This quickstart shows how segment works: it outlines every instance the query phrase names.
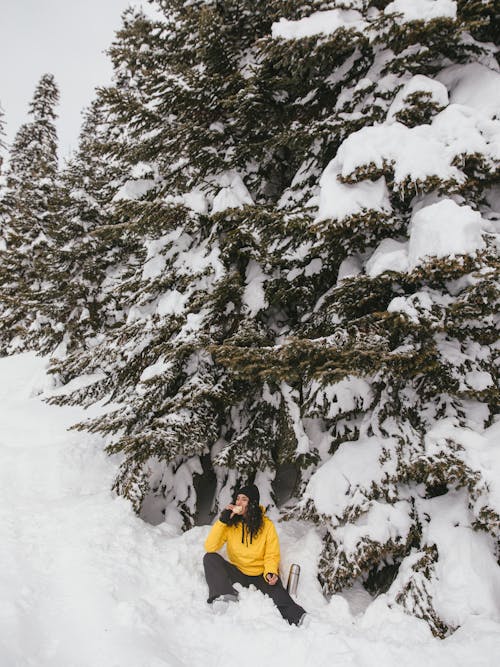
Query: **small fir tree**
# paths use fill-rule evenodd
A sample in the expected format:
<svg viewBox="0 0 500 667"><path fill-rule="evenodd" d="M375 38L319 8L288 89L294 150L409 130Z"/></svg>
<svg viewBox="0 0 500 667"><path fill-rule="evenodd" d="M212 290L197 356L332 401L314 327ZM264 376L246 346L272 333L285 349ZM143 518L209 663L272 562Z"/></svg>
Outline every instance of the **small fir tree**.
<svg viewBox="0 0 500 667"><path fill-rule="evenodd" d="M5 138L5 128L4 111L0 103L0 152L2 152L6 149ZM3 161L3 157L4 156L0 155L0 175L1 173L2 165Z"/></svg>
<svg viewBox="0 0 500 667"><path fill-rule="evenodd" d="M4 156L1 153L6 149L5 138L5 129L4 112L0 104L0 251L5 249L6 245L5 235L6 229L7 207L4 201L4 192L5 184L2 169Z"/></svg>
<svg viewBox="0 0 500 667"><path fill-rule="evenodd" d="M50 319L65 325L56 327L39 344L45 352L61 345L60 354L92 344L100 333L120 317L112 289L105 289L108 268L116 264L122 252L126 252L126 240L122 238L120 224L117 233L113 228L114 200L125 180L126 169L117 156L117 141L113 131L114 119L100 94L84 114L78 150L68 161L60 177L62 198L59 213L59 223L52 261L59 276L58 290L47 304ZM128 255L123 259L126 264Z"/></svg>
<svg viewBox="0 0 500 667"><path fill-rule="evenodd" d="M60 190L58 180L57 137L55 125L56 114L55 109L60 95L52 74L44 74L36 87L29 109L30 120L20 128L15 137L11 149L4 196L4 204L8 210L4 231L6 247L1 253L0 264L1 305L0 320L0 338L2 349L11 351L27 345L36 345L45 328L51 326L44 313L45 305L56 288L57 276L52 273L51 254L55 244L58 222L57 215L60 198Z"/></svg>

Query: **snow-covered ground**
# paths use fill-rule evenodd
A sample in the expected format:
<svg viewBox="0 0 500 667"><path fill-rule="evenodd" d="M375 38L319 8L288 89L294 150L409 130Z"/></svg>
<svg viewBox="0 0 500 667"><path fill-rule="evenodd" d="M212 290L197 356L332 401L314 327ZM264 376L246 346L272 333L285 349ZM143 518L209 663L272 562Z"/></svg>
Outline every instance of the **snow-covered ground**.
<svg viewBox="0 0 500 667"><path fill-rule="evenodd" d="M297 600L310 612L306 627L288 627L270 601L254 590L242 590L240 603L231 605L224 613L214 613L205 603L207 592L202 569L203 542L209 527L198 527L182 535L166 524L151 526L137 518L126 502L109 491L117 462L103 455L101 438L65 429L86 416L81 408L60 408L43 403L38 394L50 386L45 374L46 362L30 353L0 360L0 667L148 667L272 666L409 667L496 666L500 652L500 625L482 618L472 619L444 642L433 638L425 624L387 606L383 595L373 602L359 589L325 602L313 574L320 541L313 530L292 523L278 524L285 573L293 560L303 567Z"/></svg>

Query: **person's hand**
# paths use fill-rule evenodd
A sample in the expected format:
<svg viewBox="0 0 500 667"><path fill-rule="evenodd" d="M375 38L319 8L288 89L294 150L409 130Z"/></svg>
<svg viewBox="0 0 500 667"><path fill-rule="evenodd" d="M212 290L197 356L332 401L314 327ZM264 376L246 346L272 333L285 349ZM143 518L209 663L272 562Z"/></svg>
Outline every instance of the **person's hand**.
<svg viewBox="0 0 500 667"><path fill-rule="evenodd" d="M242 510L241 506L236 505L232 504L230 504L225 508L231 511L231 515L230 518L232 518L235 514L240 515L242 511Z"/></svg>
<svg viewBox="0 0 500 667"><path fill-rule="evenodd" d="M266 580L270 585L274 585L277 583L278 579L278 575L273 573L269 573L267 574L266 575Z"/></svg>

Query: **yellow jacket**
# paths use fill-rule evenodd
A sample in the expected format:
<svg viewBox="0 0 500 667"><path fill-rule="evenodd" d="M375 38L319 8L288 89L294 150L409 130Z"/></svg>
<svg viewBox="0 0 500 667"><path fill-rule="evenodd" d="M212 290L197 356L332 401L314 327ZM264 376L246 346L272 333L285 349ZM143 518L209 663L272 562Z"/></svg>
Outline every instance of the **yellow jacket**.
<svg viewBox="0 0 500 667"><path fill-rule="evenodd" d="M264 575L271 573L278 574L279 570L280 553L279 540L275 527L271 520L263 515L263 525L259 533L250 540L250 535L245 524L240 522L234 526L229 526L219 520L213 525L205 543L206 552L216 552L227 542L227 552L230 562L246 575L253 576Z"/></svg>

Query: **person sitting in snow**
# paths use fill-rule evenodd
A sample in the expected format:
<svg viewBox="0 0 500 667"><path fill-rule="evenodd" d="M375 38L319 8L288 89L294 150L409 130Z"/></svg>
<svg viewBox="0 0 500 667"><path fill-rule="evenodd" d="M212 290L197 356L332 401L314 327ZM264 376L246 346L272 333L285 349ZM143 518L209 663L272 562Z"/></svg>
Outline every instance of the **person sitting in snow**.
<svg viewBox="0 0 500 667"><path fill-rule="evenodd" d="M218 521L213 525L205 542L206 553L203 560L206 580L209 588L209 596L207 602L211 604L216 600L237 601L239 593L232 587L235 582L247 587L253 585L272 599L283 617L290 624L300 625L306 613L302 607L295 603L280 581L279 573L280 550L278 537L274 524L265 514L264 508L259 505L260 494L255 484L239 488L235 501L223 510ZM230 562L216 553L227 542L227 552Z"/></svg>

